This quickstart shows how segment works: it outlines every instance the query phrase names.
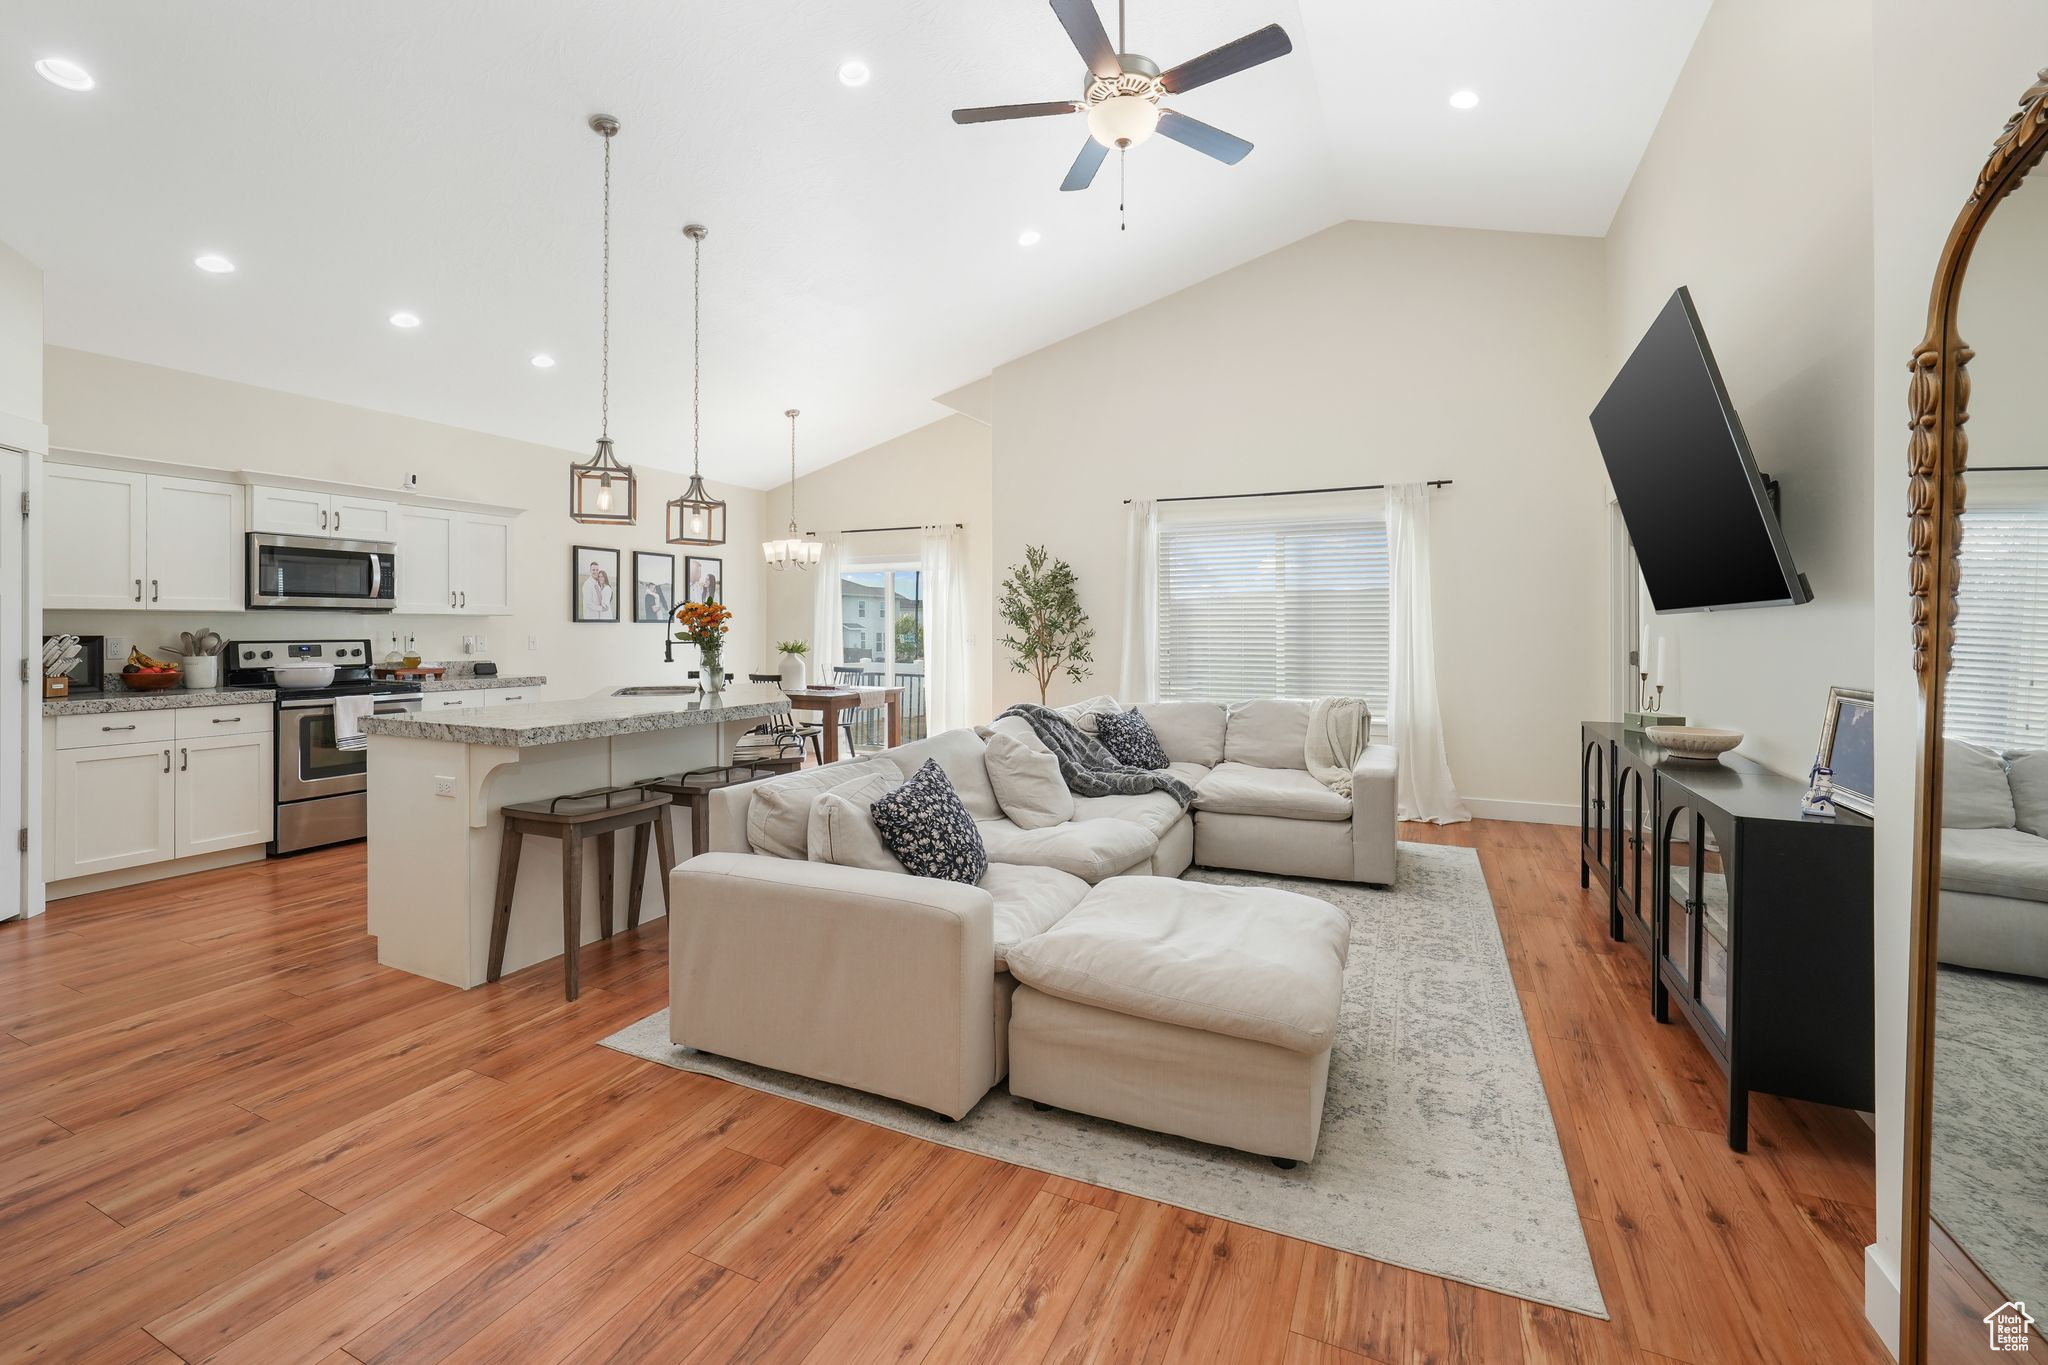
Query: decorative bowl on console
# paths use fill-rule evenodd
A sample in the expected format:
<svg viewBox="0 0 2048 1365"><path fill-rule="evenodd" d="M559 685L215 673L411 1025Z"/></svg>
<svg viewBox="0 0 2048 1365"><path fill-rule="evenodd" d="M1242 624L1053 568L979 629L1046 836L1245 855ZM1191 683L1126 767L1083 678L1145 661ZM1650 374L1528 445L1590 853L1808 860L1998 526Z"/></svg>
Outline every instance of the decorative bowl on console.
<svg viewBox="0 0 2048 1365"><path fill-rule="evenodd" d="M1644 731L1646 737L1676 758L1707 762L1717 761L1720 755L1737 747L1745 737L1742 732L1715 728L1687 726L1649 726Z"/></svg>

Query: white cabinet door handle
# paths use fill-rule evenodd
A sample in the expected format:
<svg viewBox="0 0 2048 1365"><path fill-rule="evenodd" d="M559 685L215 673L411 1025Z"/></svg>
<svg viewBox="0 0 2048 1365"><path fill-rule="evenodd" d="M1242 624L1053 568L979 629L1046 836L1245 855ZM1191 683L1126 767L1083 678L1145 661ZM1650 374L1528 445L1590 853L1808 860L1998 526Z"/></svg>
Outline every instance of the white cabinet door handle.
<svg viewBox="0 0 2048 1365"><path fill-rule="evenodd" d="M180 771L189 771L189 749L180 748Z"/></svg>
<svg viewBox="0 0 2048 1365"><path fill-rule="evenodd" d="M171 751L167 747L163 752L163 758L164 764L163 773L168 774L172 771L171 764Z"/></svg>

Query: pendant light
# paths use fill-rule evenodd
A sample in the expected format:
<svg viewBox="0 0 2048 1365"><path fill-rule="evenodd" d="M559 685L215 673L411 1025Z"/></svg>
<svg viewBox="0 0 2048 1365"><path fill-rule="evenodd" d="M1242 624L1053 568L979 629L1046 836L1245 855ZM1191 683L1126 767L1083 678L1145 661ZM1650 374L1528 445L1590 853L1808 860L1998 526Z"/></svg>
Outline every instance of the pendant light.
<svg viewBox="0 0 2048 1365"><path fill-rule="evenodd" d="M799 533L796 517L796 419L800 415L798 409L789 409L784 413L790 422L790 518L785 539L764 542L762 546L765 562L777 572L792 564L799 569L806 569L820 562L822 546L814 537Z"/></svg>
<svg viewBox="0 0 2048 1365"><path fill-rule="evenodd" d="M708 495L701 473L701 247L709 229L700 224L689 224L682 230L693 242L693 426L692 430L693 472L683 495L667 504L666 535L667 543L688 546L712 546L726 543L726 504Z"/></svg>
<svg viewBox="0 0 2048 1365"><path fill-rule="evenodd" d="M608 432L609 281L609 218L611 175L611 140L620 128L617 120L605 114L591 117L588 125L604 139L603 251L601 375L601 431L592 460L571 463L570 515L575 522L594 524L633 525L637 516L637 481L631 468L616 459Z"/></svg>

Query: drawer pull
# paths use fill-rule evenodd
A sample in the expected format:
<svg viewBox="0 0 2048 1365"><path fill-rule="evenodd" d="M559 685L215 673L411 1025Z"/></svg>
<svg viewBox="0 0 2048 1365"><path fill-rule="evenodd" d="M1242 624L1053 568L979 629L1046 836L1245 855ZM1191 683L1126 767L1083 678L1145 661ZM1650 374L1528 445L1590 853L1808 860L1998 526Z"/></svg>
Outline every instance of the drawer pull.
<svg viewBox="0 0 2048 1365"><path fill-rule="evenodd" d="M134 724L120 726L112 726L102 725L100 728L103 733L134 731L138 727Z"/></svg>
<svg viewBox="0 0 2048 1365"><path fill-rule="evenodd" d="M244 717L233 717L229 718L213 718L210 723L216 725L223 724L237 724L242 723Z"/></svg>

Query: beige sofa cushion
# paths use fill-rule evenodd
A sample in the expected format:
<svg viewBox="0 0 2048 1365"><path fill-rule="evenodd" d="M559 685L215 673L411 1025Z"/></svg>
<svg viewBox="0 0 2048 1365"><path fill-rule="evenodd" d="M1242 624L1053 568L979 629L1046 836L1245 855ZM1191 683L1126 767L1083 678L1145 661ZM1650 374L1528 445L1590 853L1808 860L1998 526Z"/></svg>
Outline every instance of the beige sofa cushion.
<svg viewBox="0 0 2048 1365"><path fill-rule="evenodd" d="M879 758L893 763L905 779L916 773L926 760L934 760L945 773L967 810L977 821L999 817L1002 813L986 770L984 741L970 728L953 729L887 751Z"/></svg>
<svg viewBox="0 0 2048 1365"><path fill-rule="evenodd" d="M994 903L993 916L994 959L997 970L1005 970L1010 949L1053 926L1083 900L1090 890L1088 882L1054 868L992 862L976 885L990 893Z"/></svg>
<svg viewBox="0 0 2048 1365"><path fill-rule="evenodd" d="M1941 886L1945 890L2036 901L2048 902L2048 840L2014 829L1982 828L1951 828L1943 832L1941 854Z"/></svg>
<svg viewBox="0 0 2048 1365"><path fill-rule="evenodd" d="M1030 747L1050 752L1029 723L1020 716L1002 716L977 731L986 742L998 734L1005 734L1013 737Z"/></svg>
<svg viewBox="0 0 2048 1365"><path fill-rule="evenodd" d="M1310 776L1305 770L1253 766L1235 762L1224 762L1203 779L1197 789L1196 809L1221 813L1268 816L1307 821L1348 821L1352 814L1352 802Z"/></svg>
<svg viewBox="0 0 2048 1365"><path fill-rule="evenodd" d="M989 861L1057 868L1094 884L1150 859L1158 844L1158 838L1141 826L1122 819L1090 819L1034 830L1025 830L1006 818L977 821Z"/></svg>
<svg viewBox="0 0 2048 1365"><path fill-rule="evenodd" d="M1199 786L1200 782L1209 775L1212 767L1190 762L1177 761L1170 763L1166 771L1192 787Z"/></svg>
<svg viewBox="0 0 2048 1365"><path fill-rule="evenodd" d="M1992 750L1957 739L1947 739L1944 746L1943 825L1950 829L2012 828L2016 823L2014 797L2003 758Z"/></svg>
<svg viewBox="0 0 2048 1365"><path fill-rule="evenodd" d="M1013 734L998 730L991 734L986 744L985 769L1003 815L1024 829L1037 829L1057 825L1075 818L1075 799L1062 776L1058 760L1033 734L1030 745Z"/></svg>
<svg viewBox="0 0 2048 1365"><path fill-rule="evenodd" d="M2010 758L2008 772L2011 793L2014 801L2017 827L2032 835L2048 839L2048 750L2013 753Z"/></svg>
<svg viewBox="0 0 2048 1365"><path fill-rule="evenodd" d="M908 874L903 865L883 842L871 816L872 802L901 785L903 780L892 771L889 775L878 774L817 795L812 804L808 825L807 854L810 861Z"/></svg>
<svg viewBox="0 0 2048 1365"><path fill-rule="evenodd" d="M1237 703L1230 708L1227 718L1223 757L1228 762L1268 768L1306 770L1306 741L1312 703L1306 700L1272 699Z"/></svg>
<svg viewBox="0 0 2048 1365"><path fill-rule="evenodd" d="M1126 878L1095 887L1082 903L1040 936L1011 948L1007 961L1015 979L1044 993L1117 1013L1264 1043L1312 1056L1329 1048L1334 1041L1351 925L1344 911L1308 896L1266 888L1226 887L1157 878Z"/></svg>
<svg viewBox="0 0 2048 1365"><path fill-rule="evenodd" d="M1058 713L1073 721L1078 728L1091 735L1096 733L1098 725L1097 717L1104 713L1116 713L1125 709L1111 697L1104 695L1088 698L1083 701L1055 708Z"/></svg>
<svg viewBox="0 0 2048 1365"><path fill-rule="evenodd" d="M1165 702L1139 705L1136 709L1152 728L1170 762L1214 767L1223 761L1226 719L1226 709L1219 704L1203 702Z"/></svg>
<svg viewBox="0 0 2048 1365"><path fill-rule="evenodd" d="M873 776L894 776L900 781L903 775L884 757L849 760L778 777L753 785L747 813L747 839L754 853L784 858L807 859L811 805L820 793Z"/></svg>
<svg viewBox="0 0 2048 1365"><path fill-rule="evenodd" d="M1185 814L1177 799L1165 792L1155 791L1134 795L1112 795L1097 797L1074 797L1074 819L1078 821L1105 819L1120 819L1142 826L1156 838L1162 838Z"/></svg>

